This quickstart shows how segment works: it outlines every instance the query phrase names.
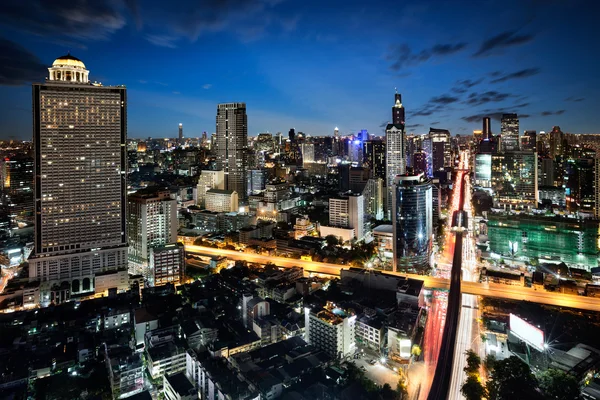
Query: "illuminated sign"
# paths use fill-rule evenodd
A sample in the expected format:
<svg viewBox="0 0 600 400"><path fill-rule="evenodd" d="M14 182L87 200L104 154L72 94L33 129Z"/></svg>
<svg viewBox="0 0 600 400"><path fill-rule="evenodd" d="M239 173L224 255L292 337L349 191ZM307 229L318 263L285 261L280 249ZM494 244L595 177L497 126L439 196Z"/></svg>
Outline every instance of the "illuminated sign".
<svg viewBox="0 0 600 400"><path fill-rule="evenodd" d="M527 322L519 317L511 313L510 316L510 330L513 334L526 343L540 351L544 351L545 347L544 335L543 331L532 325Z"/></svg>

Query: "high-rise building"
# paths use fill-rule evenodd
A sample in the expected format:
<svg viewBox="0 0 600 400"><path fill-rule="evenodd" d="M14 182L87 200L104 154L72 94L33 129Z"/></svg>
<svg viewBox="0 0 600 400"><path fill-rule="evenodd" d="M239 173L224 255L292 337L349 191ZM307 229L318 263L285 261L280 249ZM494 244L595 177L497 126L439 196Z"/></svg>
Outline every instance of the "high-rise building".
<svg viewBox="0 0 600 400"><path fill-rule="evenodd" d="M217 169L224 171L225 179L225 188L231 191L235 191L241 196L245 196L247 192L246 187L247 181L246 177L247 163L246 157L247 147L247 126L246 103L224 103L217 106L216 127L216 138L215 149L217 165Z"/></svg>
<svg viewBox="0 0 600 400"><path fill-rule="evenodd" d="M538 186L554 186L555 182L554 175L554 160L550 158L538 158Z"/></svg>
<svg viewBox="0 0 600 400"><path fill-rule="evenodd" d="M563 156L563 147L564 135L559 126L554 126L551 132L549 133L550 137L550 157L554 159L559 156Z"/></svg>
<svg viewBox="0 0 600 400"><path fill-rule="evenodd" d="M422 270L429 268L433 228L433 190L431 181L423 174L413 176L399 176L395 178L394 187L392 225L393 225L394 251L394 271L411 268Z"/></svg>
<svg viewBox="0 0 600 400"><path fill-rule="evenodd" d="M202 170L198 180L197 189L197 200L196 204L201 207L205 207L205 202L206 192L211 189L216 189L225 190L225 178L224 171Z"/></svg>
<svg viewBox="0 0 600 400"><path fill-rule="evenodd" d="M177 201L168 190L155 190L148 188L129 195L127 203L127 216L128 220L127 229L129 240L129 271L133 274L141 274L149 279L154 274L149 267L151 249L156 246L169 244L177 241L177 230L179 226L177 216Z"/></svg>
<svg viewBox="0 0 600 400"><path fill-rule="evenodd" d="M34 202L33 183L34 159L28 156L22 155L3 158L0 162L0 174L2 185L1 189L2 199L2 203L7 206L12 226L17 226L17 221L29 222L33 222L34 216Z"/></svg>
<svg viewBox="0 0 600 400"><path fill-rule="evenodd" d="M479 153L475 155L474 182L475 186L483 188L491 188L492 161L492 154L486 153Z"/></svg>
<svg viewBox="0 0 600 400"><path fill-rule="evenodd" d="M362 194L347 194L337 197L333 197L329 199L329 225L334 227L349 228L354 229L355 237L358 240L362 240L366 234L365 227L365 212L364 207L365 203Z"/></svg>
<svg viewBox="0 0 600 400"><path fill-rule="evenodd" d="M538 201L538 173L537 154L534 152L526 152L519 151L515 152L507 152L492 155L492 168L491 179L494 203L495 207L514 208L536 208Z"/></svg>
<svg viewBox="0 0 600 400"><path fill-rule="evenodd" d="M301 145L301 149L303 165L306 164L313 163L315 160L315 154L314 144L310 143L304 143Z"/></svg>
<svg viewBox="0 0 600 400"><path fill-rule="evenodd" d="M491 124L491 120L490 117L485 117L483 118L482 131L482 139L490 139L492 136Z"/></svg>
<svg viewBox="0 0 600 400"><path fill-rule="evenodd" d="M385 182L388 193L387 198L387 208L388 214L391 213L391 207L392 189L395 177L406 173L406 148L405 125L405 110L402 104L401 98L401 94L395 93L395 102L392 108L392 123L386 126L386 177Z"/></svg>
<svg viewBox="0 0 600 400"><path fill-rule="evenodd" d="M183 144L183 127L182 123L179 123L178 136L178 138L179 144Z"/></svg>
<svg viewBox="0 0 600 400"><path fill-rule="evenodd" d="M383 203L383 198L384 192L383 179L379 178L369 179L362 192L365 204L364 209L365 215L375 219L380 220L384 218Z"/></svg>
<svg viewBox="0 0 600 400"><path fill-rule="evenodd" d="M414 174L426 173L427 171L427 154L423 151L418 151L413 154L413 170Z"/></svg>
<svg viewBox="0 0 600 400"><path fill-rule="evenodd" d="M452 167L452 156L450 138L450 132L445 129L430 128L429 134L432 144L432 168L433 172L442 170L446 167Z"/></svg>
<svg viewBox="0 0 600 400"><path fill-rule="evenodd" d="M481 130L473 130L473 137L477 144L478 143L483 139L483 131Z"/></svg>
<svg viewBox="0 0 600 400"><path fill-rule="evenodd" d="M184 245L179 242L153 247L150 250L150 270L152 274L149 284L152 286L160 286L170 283L175 285L179 285L183 281L185 268L185 256Z"/></svg>
<svg viewBox="0 0 600 400"><path fill-rule="evenodd" d="M88 81L89 72L82 61L70 54L56 59L49 69L49 78L43 83L33 84L33 137L35 153L35 254L30 260L29 276L33 280L42 280L41 299L43 304L65 301L70 294L93 290L93 274L127 267L126 200L127 99L125 86L107 87Z"/></svg>
<svg viewBox="0 0 600 400"><path fill-rule="evenodd" d="M519 120L517 114L503 114L501 120L501 136L502 150L503 152L518 151L519 149Z"/></svg>
<svg viewBox="0 0 600 400"><path fill-rule="evenodd" d="M248 194L249 195L263 191L266 187L267 175L267 171L263 169L256 169L248 171L248 182L247 186Z"/></svg>
<svg viewBox="0 0 600 400"><path fill-rule="evenodd" d="M308 306L305 310L305 334L306 342L318 349L322 350L334 359L342 359L353 354L356 350L356 316L347 314L342 309L323 309L317 312L313 312Z"/></svg>
<svg viewBox="0 0 600 400"><path fill-rule="evenodd" d="M385 180L386 172L386 143L382 140L370 140L363 142L363 162L370 169L372 178L379 178Z"/></svg>
<svg viewBox="0 0 600 400"><path fill-rule="evenodd" d="M537 147L537 142L536 137L537 135L535 130L526 130L523 135L520 139L520 149L523 151L536 151Z"/></svg>
<svg viewBox="0 0 600 400"><path fill-rule="evenodd" d="M597 219L600 219L600 158L595 158L594 163L595 180L594 185L594 192L595 196L594 197L595 201L594 210L594 214Z"/></svg>

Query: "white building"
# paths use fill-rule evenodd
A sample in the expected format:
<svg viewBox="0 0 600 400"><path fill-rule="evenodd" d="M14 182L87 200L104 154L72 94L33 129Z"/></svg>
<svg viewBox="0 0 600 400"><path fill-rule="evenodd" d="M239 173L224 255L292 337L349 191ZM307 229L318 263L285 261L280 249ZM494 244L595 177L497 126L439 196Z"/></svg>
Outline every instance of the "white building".
<svg viewBox="0 0 600 400"><path fill-rule="evenodd" d="M107 330L121 327L121 326L131 324L131 313L129 309L109 309L109 311L105 314L103 319L104 329Z"/></svg>
<svg viewBox="0 0 600 400"><path fill-rule="evenodd" d="M164 376L163 385L163 393L166 400L191 400L198 399L198 393L194 386L183 371L169 376Z"/></svg>
<svg viewBox="0 0 600 400"><path fill-rule="evenodd" d="M34 254L29 260L29 279L57 283L66 282L71 285L69 292L54 292L51 285L43 286L42 304L57 303L67 300L70 293L79 293L84 291L80 284L84 278L93 281L94 274L127 266L127 241L125 216L127 121L126 87L122 86L110 87L90 83L88 79L89 72L82 61L70 54L56 59L49 69L49 78L43 83L33 83L33 122L35 150L35 221ZM95 257L101 250L107 257Z"/></svg>
<svg viewBox="0 0 600 400"><path fill-rule="evenodd" d="M224 171L202 170L198 180L197 189L197 193L196 204L201 207L205 207L205 200L206 192L211 189L216 189L225 190L225 178Z"/></svg>
<svg viewBox="0 0 600 400"><path fill-rule="evenodd" d="M205 206L206 210L214 212L236 212L239 210L239 206L238 193L235 191L215 189L211 189L206 192L205 202Z"/></svg>
<svg viewBox="0 0 600 400"><path fill-rule="evenodd" d="M129 273L148 275L148 269L150 258L150 249L154 247L176 242L178 225L177 212L177 200L171 197L170 191L164 190L156 191L144 189L128 196L127 208L128 214L128 223L127 227L129 239Z"/></svg>
<svg viewBox="0 0 600 400"><path fill-rule="evenodd" d="M182 347L178 346L172 342L166 342L147 349L147 355L148 369L153 379L161 378L166 375L170 375L182 371L186 370L186 351Z"/></svg>
<svg viewBox="0 0 600 400"><path fill-rule="evenodd" d="M334 227L351 228L355 230L355 237L358 241L364 239L365 233L364 199L362 195L352 194L351 194L329 199L329 225Z"/></svg>
<svg viewBox="0 0 600 400"><path fill-rule="evenodd" d="M342 310L333 308L320 310L316 313L309 308L305 308L305 336L306 342L324 351L335 359L340 359L353 354L356 349L355 339L356 315L349 316Z"/></svg>
<svg viewBox="0 0 600 400"><path fill-rule="evenodd" d="M108 289L117 289L117 292L125 292L130 288L128 271L124 269L114 271L109 271L102 273L100 273L95 276L95 294L101 294L104 296L108 296Z"/></svg>

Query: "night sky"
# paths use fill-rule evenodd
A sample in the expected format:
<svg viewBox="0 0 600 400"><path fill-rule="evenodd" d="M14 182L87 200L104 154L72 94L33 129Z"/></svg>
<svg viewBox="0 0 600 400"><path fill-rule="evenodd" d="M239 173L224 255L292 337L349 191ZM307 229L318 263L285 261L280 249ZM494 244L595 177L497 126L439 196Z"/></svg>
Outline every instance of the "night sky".
<svg viewBox="0 0 600 400"><path fill-rule="evenodd" d="M84 61L92 79L107 85L126 84L129 92L129 137L176 137L178 123L183 123L185 137L199 136L202 131L214 132L217 102L247 102L249 133L288 131L292 127L312 135L331 135L337 125L343 134L365 129L379 136L390 117L395 86L403 96L408 132L426 133L430 126L450 129L453 134L471 134L473 129L481 129L481 116L493 116L493 132L499 132L499 113L518 112L522 129L550 130L554 124L571 133L600 133L600 2L594 0L498 1L494 0L464 1L211 0L207 1L96 0L3 0L0 5L0 138L31 139L31 81L42 81L54 59L69 52Z"/></svg>

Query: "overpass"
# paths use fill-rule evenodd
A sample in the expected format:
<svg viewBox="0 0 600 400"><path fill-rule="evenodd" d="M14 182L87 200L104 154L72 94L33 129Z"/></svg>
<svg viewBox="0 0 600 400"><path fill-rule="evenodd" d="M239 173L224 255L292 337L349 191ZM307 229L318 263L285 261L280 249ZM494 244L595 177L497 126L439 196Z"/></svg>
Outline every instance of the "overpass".
<svg viewBox="0 0 600 400"><path fill-rule="evenodd" d="M567 307L600 312L600 298L596 298L536 290L527 287L490 283L484 283L461 281L461 293L484 296L527 301L554 306ZM349 269L350 265L344 265L292 259L288 258L247 253L231 250L226 250L202 246L186 245L184 250L191 254L197 254L225 256L230 259L262 264L271 263L281 267L302 267L306 272L333 276L340 276L341 269ZM414 274L410 274L387 271L383 273L399 276L403 276L414 279L422 280L426 288L450 289L450 281L446 279Z"/></svg>

